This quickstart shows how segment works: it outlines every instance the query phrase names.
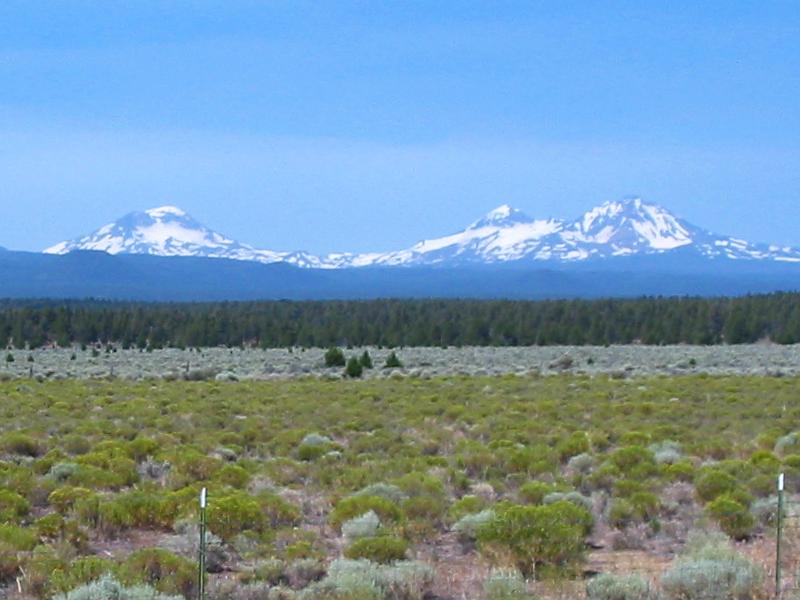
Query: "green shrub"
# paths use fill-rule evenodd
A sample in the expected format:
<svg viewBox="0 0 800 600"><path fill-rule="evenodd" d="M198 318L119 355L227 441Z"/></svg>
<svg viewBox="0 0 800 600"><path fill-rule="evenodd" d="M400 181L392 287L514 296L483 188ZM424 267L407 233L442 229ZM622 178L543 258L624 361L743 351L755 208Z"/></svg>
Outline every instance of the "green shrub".
<svg viewBox="0 0 800 600"><path fill-rule="evenodd" d="M645 491L641 491L632 494L629 499L631 504L634 509L636 517L641 521L649 521L657 516L661 505L660 501L657 495L653 493Z"/></svg>
<svg viewBox="0 0 800 600"><path fill-rule="evenodd" d="M574 456L589 452L590 448L590 444L589 437L585 431L577 431L557 444L556 450L562 463Z"/></svg>
<svg viewBox="0 0 800 600"><path fill-rule="evenodd" d="M583 556L586 523L592 520L591 514L569 502L559 502L546 506L521 506L509 505L496 507L496 517L478 531L478 539L482 548L497 546L511 553L523 575L533 574L535 565L557 570L568 570L581 560Z"/></svg>
<svg viewBox="0 0 800 600"><path fill-rule="evenodd" d="M65 526L65 521L62 515L56 512L53 512L43 516L36 521L36 531L39 537L48 538L52 540L56 540L61 538L64 532Z"/></svg>
<svg viewBox="0 0 800 600"><path fill-rule="evenodd" d="M242 492L233 492L229 494L214 498L209 504L208 513L208 527L224 540L228 541L237 535L248 530L259 532L263 531L268 525L268 520L262 509L261 505L257 499Z"/></svg>
<svg viewBox="0 0 800 600"><path fill-rule="evenodd" d="M238 489L242 489L246 488L251 478L250 474L243 468L241 466L228 464L221 468L215 475L215 480L222 485Z"/></svg>
<svg viewBox="0 0 800 600"><path fill-rule="evenodd" d="M636 520L636 510L632 504L628 500L621 498L616 498L611 501L607 511L607 521L612 527L623 528Z"/></svg>
<svg viewBox="0 0 800 600"><path fill-rule="evenodd" d="M609 455L609 460L612 464L629 477L634 478L645 478L658 472L653 452L645 447L636 445L619 448Z"/></svg>
<svg viewBox="0 0 800 600"><path fill-rule="evenodd" d="M43 452L38 441L29 435L19 432L11 432L4 435L0 443L5 452L22 456L37 457Z"/></svg>
<svg viewBox="0 0 800 600"><path fill-rule="evenodd" d="M131 553L117 569L117 575L120 581L126 585L145 584L155 587L158 591L171 594L180 594L186 597L192 597L196 592L196 585L197 575L194 563L161 549L143 549Z"/></svg>
<svg viewBox="0 0 800 600"><path fill-rule="evenodd" d="M0 524L0 542L18 551L31 551L39 542L36 531L29 529L9 524Z"/></svg>
<svg viewBox="0 0 800 600"><path fill-rule="evenodd" d="M266 491L258 494L256 498L263 513L271 527L275 528L283 526L291 526L299 524L302 516L300 509L276 494Z"/></svg>
<svg viewBox="0 0 800 600"><path fill-rule="evenodd" d="M75 588L79 586L87 586L92 582L109 578L116 565L110 560L92 556L75 558L69 565L60 566L50 573L49 589L53 592L66 593L71 591L81 597ZM126 592L121 592L119 597L124 598ZM83 597L93 598L92 594ZM75 597L68 594L69 599ZM116 599L117 595L110 597Z"/></svg>
<svg viewBox="0 0 800 600"><path fill-rule="evenodd" d="M737 486L737 482L735 478L729 474L719 469L708 469L701 472L695 483L695 487L698 495L703 501L708 502L713 500L721 495L733 492Z"/></svg>
<svg viewBox="0 0 800 600"><path fill-rule="evenodd" d="M4 489L0 489L0 522L12 523L16 523L28 515L30 511L30 503L20 495L10 490Z"/></svg>
<svg viewBox="0 0 800 600"><path fill-rule="evenodd" d="M20 573L21 560L18 550L13 546L5 542L0 541L0 583L7 583L13 581Z"/></svg>
<svg viewBox="0 0 800 600"><path fill-rule="evenodd" d="M541 504L547 495L555 492L560 491L560 487L555 484L538 481L533 481L527 483L520 487L519 492L519 496L520 500L527 504Z"/></svg>
<svg viewBox="0 0 800 600"><path fill-rule="evenodd" d="M728 495L723 495L718 497L706 506L706 511L719 525L722 530L733 539L739 540L747 538L751 535L755 522L753 517L746 507Z"/></svg>
<svg viewBox="0 0 800 600"><path fill-rule="evenodd" d="M386 536L378 536L380 537L361 538L354 541L345 551L345 557L354 560L361 559L365 559L383 564L399 561L404 559L408 550L408 543L401 538Z"/></svg>
<svg viewBox="0 0 800 600"><path fill-rule="evenodd" d="M621 576L609 574L602 574L590 580L586 587L586 591L588 600L657 600L659 596L650 583L641 577L636 575Z"/></svg>
<svg viewBox="0 0 800 600"><path fill-rule="evenodd" d="M56 511L65 516L75 505L78 500L84 499L96 496L94 492L86 488L70 486L65 486L52 491L48 497L48 502Z"/></svg>

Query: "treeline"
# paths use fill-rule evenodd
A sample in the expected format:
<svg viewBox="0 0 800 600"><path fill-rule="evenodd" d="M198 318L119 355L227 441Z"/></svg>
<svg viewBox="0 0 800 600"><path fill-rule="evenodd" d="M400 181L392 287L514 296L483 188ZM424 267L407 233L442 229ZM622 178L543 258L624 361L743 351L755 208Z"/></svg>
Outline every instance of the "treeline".
<svg viewBox="0 0 800 600"><path fill-rule="evenodd" d="M283 301L194 304L132 304L93 302L0 302L0 345L18 347L65 346L101 343L140 348L220 346L311 347L378 345L383 346L538 345L677 344L749 343L767 339L782 344L800 342L800 293L782 293L732 298L662 298L536 301L398 300L302 302Z"/></svg>

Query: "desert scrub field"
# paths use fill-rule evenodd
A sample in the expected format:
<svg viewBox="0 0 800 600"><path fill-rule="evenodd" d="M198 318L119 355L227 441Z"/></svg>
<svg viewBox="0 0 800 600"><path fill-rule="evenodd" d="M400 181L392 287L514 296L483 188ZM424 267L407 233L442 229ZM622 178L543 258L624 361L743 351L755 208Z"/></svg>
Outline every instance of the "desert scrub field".
<svg viewBox="0 0 800 600"><path fill-rule="evenodd" d="M161 379L214 380L270 380L314 377L328 379L347 377L346 364L349 359L360 360L366 353L373 368L361 369L359 377L366 379L417 377L425 378L452 375L494 375L511 374L526 375L570 373L580 375L610 375L621 378L704 373L714 375L800 375L800 345L761 344L703 346L681 345L544 346L422 347L383 348L374 346L341 348L341 362L332 364L325 358L330 349L312 348L294 348L263 349L244 347L125 349L118 345L93 345L66 347L42 347L34 349L7 349L0 356L0 379L31 378L50 380L114 377L129 380ZM393 352L398 361L390 362Z"/></svg>
<svg viewBox="0 0 800 600"><path fill-rule="evenodd" d="M451 377L329 381L314 379L250 382L17 380L0 383L0 582L9 598L195 598L197 581L194 563L198 547L197 496L201 486L209 487L208 598L219 599L544 598L640 599L761 598L770 592L776 473L785 470L792 495L800 490L800 410L797 378L693 375L626 379L565 374L556 376ZM800 552L791 532L785 555L787 586L792 584Z"/></svg>

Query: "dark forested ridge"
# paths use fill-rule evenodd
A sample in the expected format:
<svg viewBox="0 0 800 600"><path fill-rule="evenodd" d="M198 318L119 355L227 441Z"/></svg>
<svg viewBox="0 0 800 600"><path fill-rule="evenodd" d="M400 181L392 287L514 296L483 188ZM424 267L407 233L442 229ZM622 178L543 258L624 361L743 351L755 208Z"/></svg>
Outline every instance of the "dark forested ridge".
<svg viewBox="0 0 800 600"><path fill-rule="evenodd" d="M405 300L210 303L198 304L129 304L102 302L8 301L0 303L0 344L37 347L49 344L68 346L72 344L113 343L124 347L253 346L267 347L353 345L412 346L485 345L595 345L641 343L650 344L692 344L747 343L767 339L780 343L800 343L800 293L780 293L732 298L659 298L543 301Z"/></svg>

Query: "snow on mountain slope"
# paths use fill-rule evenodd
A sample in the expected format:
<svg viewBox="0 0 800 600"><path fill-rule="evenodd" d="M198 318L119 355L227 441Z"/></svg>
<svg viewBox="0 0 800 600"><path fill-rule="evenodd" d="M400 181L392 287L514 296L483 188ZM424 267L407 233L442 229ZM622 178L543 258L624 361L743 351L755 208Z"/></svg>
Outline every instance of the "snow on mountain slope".
<svg viewBox="0 0 800 600"><path fill-rule="evenodd" d="M507 205L500 206L461 232L440 238L422 241L407 250L374 256L368 264L417 265L466 264L488 264L513 261L543 261L566 262L634 255L661 254L680 248L687 248L705 258L760 259L800 262L800 250L753 244L712 233L694 226L657 205L646 203L637 197L620 201L604 203L572 221L532 219Z"/></svg>
<svg viewBox="0 0 800 600"><path fill-rule="evenodd" d="M286 262L305 267L322 267L318 257L302 252L280 252L256 249L251 246L237 242L202 225L182 210L173 206L162 206L141 212L131 213L112 223L105 225L92 233L74 240L60 243L48 248L43 252L53 254L64 254L74 250L96 250L113 254L126 253L165 256L186 256L251 260L265 263Z"/></svg>
<svg viewBox="0 0 800 600"><path fill-rule="evenodd" d="M754 244L734 238L718 235L695 226L657 205L645 202L636 197L620 201L606 202L572 221L532 218L506 204L497 207L462 231L443 237L422 241L406 249L383 253L334 253L322 257L303 252L281 252L259 249L235 241L209 229L177 207L165 206L131 214L86 236L48 248L45 252L61 254L76 250L100 250L113 254L122 253L153 254L163 256L194 256L256 261L264 263L284 262L307 268L350 268L376 266L444 266L481 265L514 262L570 262L626 256L663 254L678 250L706 259L764 260L800 263L800 249Z"/></svg>

